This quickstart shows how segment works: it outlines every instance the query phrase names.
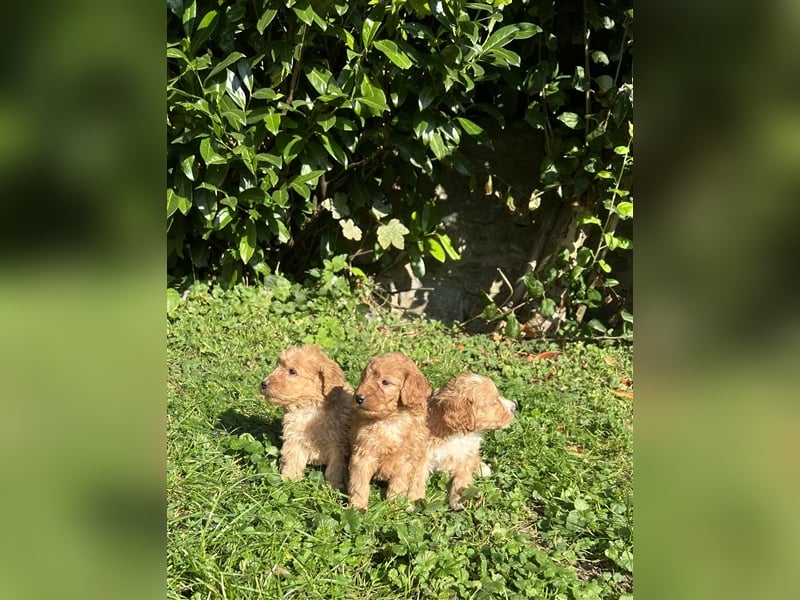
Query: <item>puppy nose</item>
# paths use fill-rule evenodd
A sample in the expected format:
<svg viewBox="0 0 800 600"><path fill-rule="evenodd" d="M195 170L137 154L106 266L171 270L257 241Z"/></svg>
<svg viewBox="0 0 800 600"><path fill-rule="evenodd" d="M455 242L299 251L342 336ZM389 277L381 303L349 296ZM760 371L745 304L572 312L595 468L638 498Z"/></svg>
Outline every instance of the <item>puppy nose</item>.
<svg viewBox="0 0 800 600"><path fill-rule="evenodd" d="M355 396L355 400L358 405L362 405L365 401L365 396L362 394L356 394Z"/></svg>
<svg viewBox="0 0 800 600"><path fill-rule="evenodd" d="M268 381L267 379L263 379L260 384L260 388L262 392L266 392L268 388Z"/></svg>

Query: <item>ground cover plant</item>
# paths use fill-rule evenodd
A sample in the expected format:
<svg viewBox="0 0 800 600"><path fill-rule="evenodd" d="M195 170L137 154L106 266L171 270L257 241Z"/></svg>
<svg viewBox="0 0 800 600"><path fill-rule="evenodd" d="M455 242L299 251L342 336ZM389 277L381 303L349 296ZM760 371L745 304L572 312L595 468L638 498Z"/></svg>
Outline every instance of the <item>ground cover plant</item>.
<svg viewBox="0 0 800 600"><path fill-rule="evenodd" d="M630 345L589 345L510 340L498 335L467 336L431 321L408 321L384 312L330 266L313 272L305 287L274 275L259 287L236 286L228 290L196 284L180 298L171 293L168 304L168 598L199 598L632 598L632 353ZM341 365L351 385L357 383L361 368L376 354L399 349L416 361L435 388L451 376L468 369L492 377L502 392L521 406L514 423L507 429L488 433L481 452L494 473L478 480L466 495L464 512L452 512L447 505L445 477L439 475L430 480L426 498L412 511L382 501L374 483L369 511L363 514L343 506L345 497L324 485L321 469L311 467L301 482L282 482L278 473L280 412L258 396L258 384L286 345L316 341Z"/></svg>

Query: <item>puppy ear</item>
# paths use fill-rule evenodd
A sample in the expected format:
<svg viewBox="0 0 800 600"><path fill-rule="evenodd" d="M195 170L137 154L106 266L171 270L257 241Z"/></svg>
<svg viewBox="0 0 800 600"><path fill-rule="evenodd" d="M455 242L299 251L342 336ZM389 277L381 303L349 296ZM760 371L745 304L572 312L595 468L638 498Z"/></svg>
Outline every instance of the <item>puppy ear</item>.
<svg viewBox="0 0 800 600"><path fill-rule="evenodd" d="M344 387L345 381L343 372L340 366L334 361L323 354L320 358L318 363L319 371L319 376L323 395L327 397L336 389Z"/></svg>
<svg viewBox="0 0 800 600"><path fill-rule="evenodd" d="M447 398L447 401L441 403L442 411L442 419L445 425L450 429L458 433L468 433L474 431L476 427L474 411L472 398L467 396L462 393L454 393Z"/></svg>
<svg viewBox="0 0 800 600"><path fill-rule="evenodd" d="M400 398L400 403L408 407L421 405L427 402L432 393L432 389L428 381L418 368L412 363L409 367L401 389Z"/></svg>

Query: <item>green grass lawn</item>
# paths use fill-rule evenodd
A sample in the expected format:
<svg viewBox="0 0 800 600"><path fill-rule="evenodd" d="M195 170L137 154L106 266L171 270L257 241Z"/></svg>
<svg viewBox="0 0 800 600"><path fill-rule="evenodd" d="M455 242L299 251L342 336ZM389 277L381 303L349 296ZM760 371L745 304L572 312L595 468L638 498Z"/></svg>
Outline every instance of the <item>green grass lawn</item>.
<svg viewBox="0 0 800 600"><path fill-rule="evenodd" d="M632 598L632 347L575 343L559 347L548 343L463 335L432 322L402 320L368 308L333 275L323 272L315 289L305 289L276 277L260 288L240 287L228 292L197 287L169 311L168 336L168 598L351 598L359 600L397 598ZM283 482L277 473L281 413L258 396L258 385L285 346L308 342L318 343L341 365L351 385L357 385L361 368L375 355L399 349L416 361L434 388L466 369L491 377L503 394L520 405L516 420L508 429L487 433L481 454L494 473L477 481L461 513L449 510L443 474L430 479L426 499L412 511L380 499L380 489L374 482L369 511L365 514L343 507L347 498L325 485L320 468L309 468L303 482Z"/></svg>

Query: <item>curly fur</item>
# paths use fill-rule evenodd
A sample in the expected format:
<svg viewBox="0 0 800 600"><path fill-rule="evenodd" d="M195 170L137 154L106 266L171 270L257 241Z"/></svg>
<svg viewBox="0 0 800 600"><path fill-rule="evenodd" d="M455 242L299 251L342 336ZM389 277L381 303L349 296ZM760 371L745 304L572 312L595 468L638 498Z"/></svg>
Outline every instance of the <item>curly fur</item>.
<svg viewBox="0 0 800 600"><path fill-rule="evenodd" d="M279 356L275 370L261 382L262 394L274 405L282 407L284 411L282 422L283 438L280 459L282 477L297 480L302 479L306 465L326 465L325 478L333 487L341 490L345 490L345 474L349 451L349 430L352 402L352 389L347 383L339 365L328 357L317 344L289 347Z"/></svg>
<svg viewBox="0 0 800 600"><path fill-rule="evenodd" d="M424 497L427 474L427 451L428 441L427 416L427 402L431 394L431 386L413 361L402 353L394 352L373 358L363 370L359 385L355 392L355 405L352 423L349 492L349 505L361 510L367 509L371 479L388 480L387 500L404 494L410 502Z"/></svg>
<svg viewBox="0 0 800 600"><path fill-rule="evenodd" d="M447 472L451 478L448 504L455 510L464 509L461 500L464 490L473 483L476 471L482 474L489 468L480 460L480 445L486 431L507 427L513 420L516 408L514 403L502 397L491 379L471 373L464 373L449 380L429 401L428 424L430 435L428 450L428 472Z"/></svg>

